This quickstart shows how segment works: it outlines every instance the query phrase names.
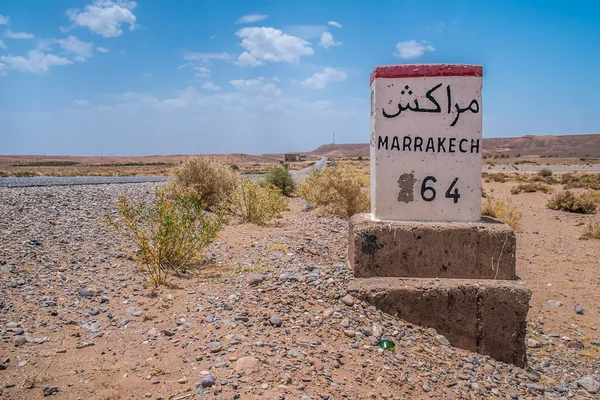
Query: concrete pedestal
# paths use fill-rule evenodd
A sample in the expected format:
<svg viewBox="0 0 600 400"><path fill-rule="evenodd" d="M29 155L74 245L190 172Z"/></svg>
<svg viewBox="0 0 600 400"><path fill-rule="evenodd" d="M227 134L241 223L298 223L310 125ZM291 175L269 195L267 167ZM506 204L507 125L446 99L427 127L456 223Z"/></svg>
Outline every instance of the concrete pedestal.
<svg viewBox="0 0 600 400"><path fill-rule="evenodd" d="M349 292L383 311L415 324L434 328L448 339L452 345L490 356L501 361L521 366L526 363L526 321L531 293L523 284L516 281L516 238L511 227L489 218L475 223L450 222L373 221L369 214L359 214L352 217L349 224L349 260L355 279L349 283Z"/></svg>
<svg viewBox="0 0 600 400"><path fill-rule="evenodd" d="M448 339L453 346L466 349L490 356L498 360L523 367L526 363L526 348L525 344L526 320L531 293L523 284L513 281L495 280L398 278L377 278L355 279L349 283L348 291L355 296L371 304L385 312L415 324L434 328Z"/></svg>
<svg viewBox="0 0 600 400"><path fill-rule="evenodd" d="M470 279L516 279L515 268L516 238L512 229L507 225L491 219L485 219L478 223L437 222L372 221L369 214L357 214L350 219L349 230L349 260L356 278L381 277L461 278Z"/></svg>

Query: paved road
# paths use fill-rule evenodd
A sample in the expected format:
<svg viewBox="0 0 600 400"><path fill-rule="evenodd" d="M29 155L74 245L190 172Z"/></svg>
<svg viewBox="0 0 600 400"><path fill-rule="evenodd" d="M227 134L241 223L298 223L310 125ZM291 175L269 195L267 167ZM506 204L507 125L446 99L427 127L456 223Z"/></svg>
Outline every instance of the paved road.
<svg viewBox="0 0 600 400"><path fill-rule="evenodd" d="M163 182L167 180L168 176L106 176L75 176L71 177L8 177L0 178L0 187L16 187L39 186L91 185L98 184L142 183L143 182Z"/></svg>
<svg viewBox="0 0 600 400"><path fill-rule="evenodd" d="M166 176L120 176L116 177L92 176L76 176L72 177L8 177L0 178L0 187L18 187L41 186L57 186L107 184L134 183L153 182L164 182L170 177ZM297 181L302 181L313 169L322 170L328 158L323 156L315 165L298 171L292 171L293 178ZM259 178L265 175L241 175L245 177Z"/></svg>
<svg viewBox="0 0 600 400"><path fill-rule="evenodd" d="M323 169L326 163L327 159L327 157L323 157L318 161L313 165L313 166L299 170L295 171L291 171L292 177L297 181L301 181L307 177L313 170L320 171Z"/></svg>

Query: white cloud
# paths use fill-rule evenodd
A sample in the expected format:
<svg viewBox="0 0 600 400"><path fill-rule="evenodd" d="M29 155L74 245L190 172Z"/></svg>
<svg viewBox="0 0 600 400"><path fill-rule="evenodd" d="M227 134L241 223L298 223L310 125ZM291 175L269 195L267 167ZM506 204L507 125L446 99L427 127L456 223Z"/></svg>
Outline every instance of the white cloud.
<svg viewBox="0 0 600 400"><path fill-rule="evenodd" d="M205 67L194 67L193 69L196 71L195 76L201 78L207 78L210 76L211 72L211 71L209 68Z"/></svg>
<svg viewBox="0 0 600 400"><path fill-rule="evenodd" d="M67 10L66 14L75 25L88 27L93 32L101 35L105 37L113 37L120 36L123 32L121 28L121 24L129 24L129 30L135 30L136 17L132 11L137 5L134 1L126 1L94 0L92 4L86 5L83 10L75 9L71 9Z"/></svg>
<svg viewBox="0 0 600 400"><path fill-rule="evenodd" d="M10 25L10 18L7 16L0 15L0 25Z"/></svg>
<svg viewBox="0 0 600 400"><path fill-rule="evenodd" d="M223 89L219 86L211 82L207 82L201 86L202 88L202 89L214 91L219 91Z"/></svg>
<svg viewBox="0 0 600 400"><path fill-rule="evenodd" d="M30 50L27 54L27 58L20 56L0 56L0 61L6 63L8 69L13 69L25 72L41 74L45 74L49 72L49 68L53 66L58 66L72 64L73 62L65 58L50 54L45 54L38 50Z"/></svg>
<svg viewBox="0 0 600 400"><path fill-rule="evenodd" d="M342 25L339 23L335 21L328 21L328 25L338 28L342 28Z"/></svg>
<svg viewBox="0 0 600 400"><path fill-rule="evenodd" d="M90 106L90 103L87 101L86 100L74 99L73 103L75 106L82 107L86 107Z"/></svg>
<svg viewBox="0 0 600 400"><path fill-rule="evenodd" d="M277 96L282 94L281 89L277 88L275 84L271 83L266 83L261 80L263 79L252 79L248 80L231 80L230 83L232 85L240 92L248 95L255 96Z"/></svg>
<svg viewBox="0 0 600 400"><path fill-rule="evenodd" d="M279 62L283 61L293 63L297 63L302 55L312 55L314 52L309 42L298 37L285 34L281 31L270 27L249 27L237 30L236 35L243 39L241 45L246 51L239 56L237 62L239 65L250 66L262 65L266 62Z"/></svg>
<svg viewBox="0 0 600 400"><path fill-rule="evenodd" d="M327 31L327 27L324 25L291 25L283 28L282 30L286 33L290 35L299 37L303 39L308 40L321 37L322 33Z"/></svg>
<svg viewBox="0 0 600 400"><path fill-rule="evenodd" d="M393 55L402 59L413 59L417 58L421 56L426 52L432 52L436 50L425 41L417 42L414 39L409 41L401 42L397 43L396 48L396 53Z"/></svg>
<svg viewBox="0 0 600 400"><path fill-rule="evenodd" d="M7 46L2 42L4 41L0 40L0 49L7 49Z"/></svg>
<svg viewBox="0 0 600 400"><path fill-rule="evenodd" d="M75 54L75 61L84 61L88 58L91 58L93 55L93 42L84 42L80 40L72 35L65 39L57 40L62 49L69 53Z"/></svg>
<svg viewBox="0 0 600 400"><path fill-rule="evenodd" d="M212 60L229 60L232 56L225 52L189 52L184 55L184 59L191 61L200 61L202 62Z"/></svg>
<svg viewBox="0 0 600 400"><path fill-rule="evenodd" d="M251 23L260 21L264 20L268 18L268 15L260 14L249 14L251 15L246 15L240 18L235 22L238 23Z"/></svg>
<svg viewBox="0 0 600 400"><path fill-rule="evenodd" d="M339 46L343 44L342 42L336 42L333 38L332 34L329 32L324 32L321 36L320 40L318 44L319 45L325 48L327 48L335 46Z"/></svg>
<svg viewBox="0 0 600 400"><path fill-rule="evenodd" d="M43 39L38 39L36 45L36 49L38 50L47 52L52 50L53 45L57 43L57 40L53 38L41 38Z"/></svg>
<svg viewBox="0 0 600 400"><path fill-rule="evenodd" d="M326 67L323 72L316 73L312 76L299 83L306 88L315 89L324 89L329 82L342 82L347 78L347 74L345 72L330 67Z"/></svg>
<svg viewBox="0 0 600 400"><path fill-rule="evenodd" d="M96 48L97 51L103 53L108 53L110 50L107 48L101 46Z"/></svg>
<svg viewBox="0 0 600 400"><path fill-rule="evenodd" d="M9 29L5 32L4 36L13 39L33 39L34 35L30 33L22 32L13 32L13 31Z"/></svg>

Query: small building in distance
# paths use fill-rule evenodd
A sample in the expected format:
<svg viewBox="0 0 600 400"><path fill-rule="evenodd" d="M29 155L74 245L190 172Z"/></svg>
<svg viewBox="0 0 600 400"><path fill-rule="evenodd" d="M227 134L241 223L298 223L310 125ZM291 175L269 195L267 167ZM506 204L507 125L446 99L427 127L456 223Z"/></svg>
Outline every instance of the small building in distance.
<svg viewBox="0 0 600 400"><path fill-rule="evenodd" d="M291 162L302 161L306 160L306 156L302 155L298 153L286 153L284 156L284 161L287 162Z"/></svg>

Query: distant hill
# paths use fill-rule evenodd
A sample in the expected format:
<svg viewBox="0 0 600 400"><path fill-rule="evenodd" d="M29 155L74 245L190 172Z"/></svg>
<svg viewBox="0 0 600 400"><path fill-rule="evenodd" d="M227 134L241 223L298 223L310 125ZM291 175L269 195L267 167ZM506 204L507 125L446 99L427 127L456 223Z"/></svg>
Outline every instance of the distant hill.
<svg viewBox="0 0 600 400"><path fill-rule="evenodd" d="M537 136L529 135L521 137L507 138L483 138L483 154L505 154L513 156L519 154L523 156L546 156L551 155L560 157L575 156L579 157L586 156L600 156L600 134L585 134L581 135L567 135L555 136L551 135ZM331 144L323 145L307 154L318 156L337 157L369 157L369 143L356 143L354 144Z"/></svg>

